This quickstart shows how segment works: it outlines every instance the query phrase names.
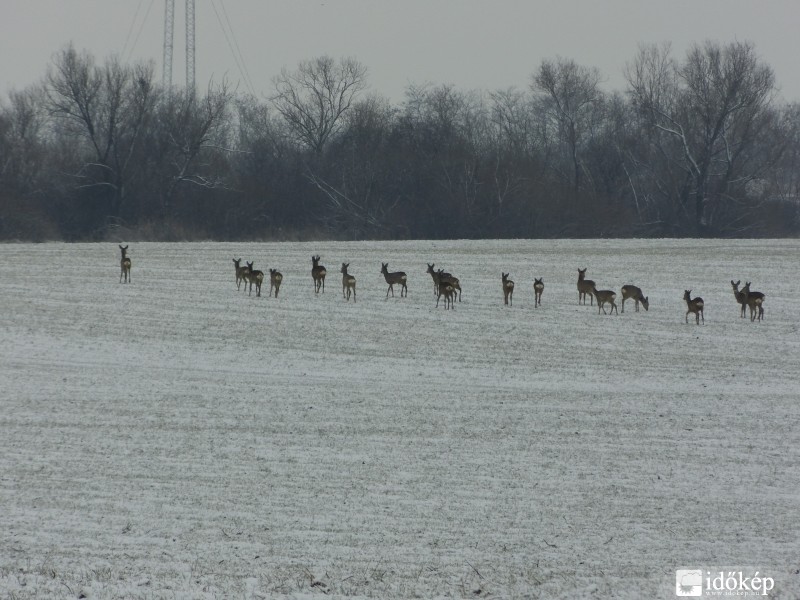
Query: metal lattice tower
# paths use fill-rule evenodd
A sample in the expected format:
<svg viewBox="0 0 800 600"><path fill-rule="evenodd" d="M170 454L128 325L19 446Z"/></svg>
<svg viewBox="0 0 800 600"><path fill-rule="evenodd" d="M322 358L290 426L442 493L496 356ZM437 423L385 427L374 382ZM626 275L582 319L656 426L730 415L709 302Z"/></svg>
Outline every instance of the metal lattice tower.
<svg viewBox="0 0 800 600"><path fill-rule="evenodd" d="M172 74L175 6L174 0L165 0L163 56L163 66L162 83L165 88L170 88L172 84ZM193 92L195 88L195 0L186 0L186 89Z"/></svg>
<svg viewBox="0 0 800 600"><path fill-rule="evenodd" d="M186 0L186 86L187 92L193 93L195 89L195 0Z"/></svg>
<svg viewBox="0 0 800 600"><path fill-rule="evenodd" d="M162 85L168 90L172 84L172 64L173 48L174 26L174 0L165 0L164 31Z"/></svg>

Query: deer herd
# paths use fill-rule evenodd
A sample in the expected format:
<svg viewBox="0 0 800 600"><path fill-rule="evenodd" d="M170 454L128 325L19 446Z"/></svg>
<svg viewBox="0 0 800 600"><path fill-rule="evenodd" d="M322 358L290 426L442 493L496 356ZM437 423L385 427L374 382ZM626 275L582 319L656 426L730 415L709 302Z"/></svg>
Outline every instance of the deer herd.
<svg viewBox="0 0 800 600"><path fill-rule="evenodd" d="M611 289L598 290L594 281L586 278L587 268L579 269L577 283L578 303L584 305L588 296L591 305L597 300L598 314L620 314L616 303L617 293ZM458 278L442 269L435 269L435 263L427 264L427 273L431 275L437 309L443 297L445 310L453 309L455 300L461 301L462 289ZM765 294L752 290L748 281L740 291L741 281L731 281L734 297L741 308L740 317L744 318L748 308L751 322L764 319ZM255 269L252 262L241 265L242 259L233 258L237 291L244 285L250 296L255 285L256 296L261 296L261 287L266 274ZM394 298L394 286L398 284L401 298L408 296L407 275L404 271L389 272L387 263L382 262L381 272L387 284L386 300L390 293ZM649 311L649 300L638 286L627 284L621 287L621 312L624 313L626 300L633 300L636 313L640 305ZM685 320L688 324L689 314L694 314L696 324L704 323L704 301L700 296L691 298L691 290L685 290L683 298L687 306ZM327 270L320 262L321 256L313 254L311 272L315 294L324 293ZM356 277L348 272L350 262L341 265L343 299L349 301L351 297L356 303ZM118 245L121 252L120 267L120 283L130 283L132 261L127 255L128 246ZM510 273L500 272L504 304L513 307L514 280L509 279ZM269 269L270 279L270 297L277 297L284 276L276 269ZM539 307L544 289L543 278L534 278L534 308Z"/></svg>

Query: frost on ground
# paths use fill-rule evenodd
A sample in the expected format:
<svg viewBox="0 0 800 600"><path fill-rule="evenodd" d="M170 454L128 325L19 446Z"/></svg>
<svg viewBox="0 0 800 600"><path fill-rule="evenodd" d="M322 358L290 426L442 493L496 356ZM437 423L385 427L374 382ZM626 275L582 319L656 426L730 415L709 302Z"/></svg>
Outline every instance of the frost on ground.
<svg viewBox="0 0 800 600"><path fill-rule="evenodd" d="M770 598L800 598L800 346L797 287L800 276L799 241L536 241L258 244L207 243L185 244L130 243L132 284L119 284L118 245L0 245L0 589L3 597L178 598L357 596L367 597L674 598L676 568L752 565L777 582ZM577 303L577 268L605 289L638 284L650 298L650 310L605 316ZM233 257L284 273L279 299L236 291ZM435 310L429 261L460 277L464 298L453 311ZM740 318L729 280L749 281L767 296L763 323ZM380 262L408 273L409 298L386 298ZM706 299L705 325L685 324L685 289ZM346 261L357 280L358 303L342 300L340 267ZM328 272L324 294L313 294L311 254L320 254ZM501 270L517 282L512 307L503 306ZM533 308L533 277L544 277L542 307Z"/></svg>

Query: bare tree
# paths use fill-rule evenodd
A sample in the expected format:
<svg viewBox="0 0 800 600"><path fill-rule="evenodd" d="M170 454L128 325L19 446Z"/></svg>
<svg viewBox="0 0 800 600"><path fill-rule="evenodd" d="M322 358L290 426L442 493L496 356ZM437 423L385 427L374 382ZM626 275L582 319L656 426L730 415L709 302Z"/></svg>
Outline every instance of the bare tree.
<svg viewBox="0 0 800 600"><path fill-rule="evenodd" d="M115 57L110 57L103 66L96 66L92 57L86 53L79 54L71 44L57 55L46 77L46 86L50 113L84 143L82 147L86 150L79 171L73 175L79 189L102 189L107 200L106 214L119 217L130 173L138 164L133 159L147 121L151 115L156 96L153 83L154 71L153 63L125 66Z"/></svg>
<svg viewBox="0 0 800 600"><path fill-rule="evenodd" d="M544 59L533 78L532 89L538 93L544 116L552 125L549 129L555 131L566 150L571 168L571 180L576 193L581 185L581 148L589 134L603 104L604 96L599 87L601 79L599 69L579 66L574 60L559 57L554 60Z"/></svg>
<svg viewBox="0 0 800 600"><path fill-rule="evenodd" d="M625 69L633 104L652 131L651 142L656 145L658 153L683 174L673 176L680 205L692 232L698 234L727 227L724 223L711 224L713 216L725 211L725 203L742 199L744 184L764 166L752 153L762 121L767 116L775 87L773 70L758 59L751 43L735 42L723 46L713 41L691 47L681 65L671 58L669 45L641 47L635 60Z"/></svg>
<svg viewBox="0 0 800 600"><path fill-rule="evenodd" d="M302 61L294 73L283 69L280 75L274 78L275 93L270 99L277 110L284 118L299 142L315 152L320 153L328 140L343 127L343 117L351 107L358 94L366 88L367 68L354 58L343 58L337 61L328 56L322 56L311 60Z"/></svg>
<svg viewBox="0 0 800 600"><path fill-rule="evenodd" d="M393 176L390 159L389 139L396 114L387 99L375 95L371 95L355 103L346 118L348 127L336 141L332 141L327 159L319 169L306 165L306 177L323 195L326 202L323 221L329 229L347 232L352 237L397 235L398 225L392 213L400 201L400 194Z"/></svg>
<svg viewBox="0 0 800 600"><path fill-rule="evenodd" d="M49 130L44 105L44 93L41 86L35 85L20 91L10 91L8 106L0 102L0 207L0 237L37 240L58 237L53 226L57 220L50 204L43 200L50 195L45 193L49 181L47 175L52 172L54 166L50 159L51 153L48 137Z"/></svg>
<svg viewBox="0 0 800 600"><path fill-rule="evenodd" d="M227 132L225 128L229 121L228 113L234 94L224 80L220 85L209 84L205 97L197 98L193 90L187 90L183 93L172 94L164 106L161 120L166 143L168 147L164 161L171 166L168 182L164 191L164 202L167 206L178 185L186 183L206 188L220 187L222 183L218 169L200 163L204 151L211 155L218 151L226 151L224 144Z"/></svg>

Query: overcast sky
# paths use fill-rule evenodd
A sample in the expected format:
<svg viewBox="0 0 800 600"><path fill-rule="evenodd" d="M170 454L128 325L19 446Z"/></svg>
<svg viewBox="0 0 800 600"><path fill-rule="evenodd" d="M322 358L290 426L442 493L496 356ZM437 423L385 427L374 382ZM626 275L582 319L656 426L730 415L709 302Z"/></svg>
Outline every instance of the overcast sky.
<svg viewBox="0 0 800 600"><path fill-rule="evenodd" d="M196 0L196 63L198 87L203 88L211 78L239 83L239 91L251 91L241 72L246 71L256 94L263 97L271 92L271 80L284 66L293 69L301 60L323 55L355 57L368 67L370 88L399 103L408 84L452 84L463 90L526 87L542 59L563 56L586 66L597 66L606 79L605 90L624 90L623 67L634 57L639 43L671 41L676 55L682 56L691 43L709 39L725 43L733 40L754 41L758 55L774 69L784 100L800 101L800 0L395 0ZM0 97L5 98L9 90L23 88L41 79L54 54L70 42L101 60L115 52L127 60L153 59L160 80L162 69L164 0L0 0ZM185 82L184 0L176 0L173 82ZM241 53L243 68L237 65L235 49Z"/></svg>

